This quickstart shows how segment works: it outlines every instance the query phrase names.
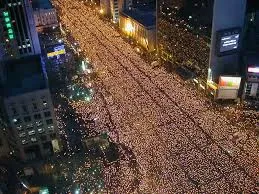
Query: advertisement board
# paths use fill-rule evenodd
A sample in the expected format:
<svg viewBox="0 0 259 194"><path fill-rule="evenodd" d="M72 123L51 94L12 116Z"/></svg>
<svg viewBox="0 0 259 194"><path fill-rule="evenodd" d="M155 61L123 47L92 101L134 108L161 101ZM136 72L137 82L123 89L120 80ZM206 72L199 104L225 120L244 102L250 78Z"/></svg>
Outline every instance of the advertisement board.
<svg viewBox="0 0 259 194"><path fill-rule="evenodd" d="M248 73L254 73L259 74L259 67L252 66L254 67L251 66L249 67L248 68Z"/></svg>
<svg viewBox="0 0 259 194"><path fill-rule="evenodd" d="M241 81L241 77L225 76L220 76L219 81L218 88L221 89L234 89L239 90L240 85Z"/></svg>
<svg viewBox="0 0 259 194"><path fill-rule="evenodd" d="M216 52L217 56L222 56L231 54L236 53L239 49L240 40L241 30L240 28L229 28L231 29L227 29L221 30L216 32L217 39L216 48Z"/></svg>
<svg viewBox="0 0 259 194"><path fill-rule="evenodd" d="M64 45L56 45L54 48L52 47L48 49L47 56L49 58L56 56L58 56L66 53L65 50L65 49Z"/></svg>
<svg viewBox="0 0 259 194"><path fill-rule="evenodd" d="M234 89L219 89L217 92L217 99L237 99L238 95L238 90Z"/></svg>
<svg viewBox="0 0 259 194"><path fill-rule="evenodd" d="M221 37L220 46L220 51L221 53L224 52L236 49L238 48L239 36L241 35L237 34L233 34L235 35L229 35Z"/></svg>

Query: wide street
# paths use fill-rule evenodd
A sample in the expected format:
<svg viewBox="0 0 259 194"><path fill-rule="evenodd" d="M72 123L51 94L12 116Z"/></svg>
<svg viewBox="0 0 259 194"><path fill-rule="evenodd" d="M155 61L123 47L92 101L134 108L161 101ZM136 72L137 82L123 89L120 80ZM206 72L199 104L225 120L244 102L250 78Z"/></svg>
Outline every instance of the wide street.
<svg viewBox="0 0 259 194"><path fill-rule="evenodd" d="M126 147L132 156L128 158L128 168L123 167L119 173L115 173L116 169L110 169L106 173L106 187L111 193L122 194L132 193L155 194L190 193L248 193L255 192L259 182L259 172L258 147L255 136L252 132L241 131L234 123L230 123L220 112L215 111L209 101L201 97L192 89L187 87L173 74L169 74L162 69L152 69L134 50L129 44L124 41L116 30L108 23L100 19L97 12L91 9L79 1L65 0L54 0L53 2L58 9L61 22L72 34L78 42L85 55L89 57L98 77L96 81L97 89L94 99L91 103L76 103L72 105L82 117L90 112L97 118L98 130L107 132L114 142ZM112 180L116 178L116 184ZM114 173L117 177L112 176Z"/></svg>

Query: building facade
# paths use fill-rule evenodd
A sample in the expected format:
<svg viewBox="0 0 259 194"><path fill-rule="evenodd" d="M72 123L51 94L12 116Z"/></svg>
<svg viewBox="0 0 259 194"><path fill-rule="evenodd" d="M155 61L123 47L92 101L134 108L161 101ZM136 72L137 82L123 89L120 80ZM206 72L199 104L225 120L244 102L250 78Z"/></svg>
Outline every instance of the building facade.
<svg viewBox="0 0 259 194"><path fill-rule="evenodd" d="M47 83L46 77L41 64L41 60L40 56L29 56L13 60L9 60L4 67L4 74L5 76L3 80L4 92L4 104L9 123L19 151L19 155L22 160L40 159L59 151L59 134L50 92Z"/></svg>
<svg viewBox="0 0 259 194"><path fill-rule="evenodd" d="M50 9L40 9L34 10L34 15L35 25L38 32L40 32L45 28L59 27L57 26L59 25L58 22L56 12L56 10L52 8Z"/></svg>
<svg viewBox="0 0 259 194"><path fill-rule="evenodd" d="M53 154L53 143L59 139L59 135L50 93L48 88L27 93L23 94L6 98L4 102L8 117L15 136L20 153L20 157L24 160L27 160L39 158L43 158Z"/></svg>
<svg viewBox="0 0 259 194"><path fill-rule="evenodd" d="M129 37L136 41L137 43L150 52L154 51L156 47L156 27L155 16L153 12L143 12L136 10L137 11L130 10L126 10L122 12L120 12L119 21L119 27L122 32Z"/></svg>
<svg viewBox="0 0 259 194"><path fill-rule="evenodd" d="M3 35L0 40L1 44L0 49L1 56L0 60L8 59L14 57L14 58L18 57L38 54L41 52L38 37L35 26L32 7L31 5L31 1L27 0L1 0L0 5L0 30Z"/></svg>

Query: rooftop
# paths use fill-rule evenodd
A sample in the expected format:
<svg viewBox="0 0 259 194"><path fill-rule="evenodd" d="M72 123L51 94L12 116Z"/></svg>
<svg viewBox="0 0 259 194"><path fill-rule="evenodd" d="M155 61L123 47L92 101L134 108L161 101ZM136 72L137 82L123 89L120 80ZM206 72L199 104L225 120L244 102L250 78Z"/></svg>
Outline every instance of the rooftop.
<svg viewBox="0 0 259 194"><path fill-rule="evenodd" d="M41 59L39 55L25 57L18 59L6 61L4 69L5 78L4 87L4 95L7 96L14 96L46 88L47 86L41 64Z"/></svg>
<svg viewBox="0 0 259 194"><path fill-rule="evenodd" d="M135 9L131 10L124 10L121 14L129 17L137 21L142 24L142 25L146 27L153 26L156 24L156 18L154 12L152 10L148 10L147 12L147 10L143 11L139 9Z"/></svg>
<svg viewBox="0 0 259 194"><path fill-rule="evenodd" d="M32 3L33 10L34 9L49 9L53 8L53 7L50 1L48 0L33 0Z"/></svg>

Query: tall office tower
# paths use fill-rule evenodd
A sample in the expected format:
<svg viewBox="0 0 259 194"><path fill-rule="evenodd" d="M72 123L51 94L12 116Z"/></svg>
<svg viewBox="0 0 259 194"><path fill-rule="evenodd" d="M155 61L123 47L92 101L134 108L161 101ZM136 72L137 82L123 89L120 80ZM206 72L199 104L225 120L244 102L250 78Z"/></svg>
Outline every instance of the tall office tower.
<svg viewBox="0 0 259 194"><path fill-rule="evenodd" d="M4 112L2 108L0 108L0 144L0 159L3 158L8 158L14 156L16 156L17 152L17 149L15 139L13 136L12 131L7 124L5 118L3 114Z"/></svg>
<svg viewBox="0 0 259 194"><path fill-rule="evenodd" d="M4 60L6 59L38 54L41 52L38 37L35 26L32 7L31 5L31 1L27 0L0 0L0 32L4 35L0 37L0 60Z"/></svg>
<svg viewBox="0 0 259 194"><path fill-rule="evenodd" d="M208 86L214 90L216 99L237 99L240 86L242 74L242 69L240 61L240 57L242 45L242 41L244 36L244 25L246 10L246 6L247 0L228 0L227 5L225 0L216 0L214 3L213 20L211 38L211 43L210 58L208 76Z"/></svg>
<svg viewBox="0 0 259 194"><path fill-rule="evenodd" d="M103 13L103 14L108 16L111 17L111 18L114 23L118 23L119 19L119 12L121 11L130 9L130 8L132 5L132 0L100 0L100 6Z"/></svg>
<svg viewBox="0 0 259 194"><path fill-rule="evenodd" d="M55 118L53 105L51 100L51 96L41 65L41 60L39 55L34 56L30 56L8 61L8 63L4 68L5 73L4 84L4 103L9 122L13 130L13 134L16 140L20 153L20 158L23 160L28 160L38 158L46 157L60 150L59 145L59 135L57 127L57 122Z"/></svg>
<svg viewBox="0 0 259 194"><path fill-rule="evenodd" d="M207 71L209 63L210 41L210 37L213 8L213 0L157 0L157 48L159 56L165 61L174 66L184 67L192 71L203 80L207 80Z"/></svg>

